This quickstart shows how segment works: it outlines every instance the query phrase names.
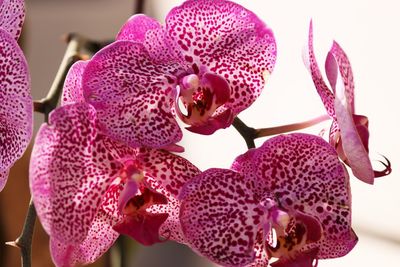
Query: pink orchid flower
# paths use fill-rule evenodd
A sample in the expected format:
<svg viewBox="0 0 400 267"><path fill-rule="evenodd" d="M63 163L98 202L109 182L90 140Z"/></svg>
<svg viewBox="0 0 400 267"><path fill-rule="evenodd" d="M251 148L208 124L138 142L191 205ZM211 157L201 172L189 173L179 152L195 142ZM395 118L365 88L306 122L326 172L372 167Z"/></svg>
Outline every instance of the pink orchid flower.
<svg viewBox="0 0 400 267"><path fill-rule="evenodd" d="M24 1L10 0L0 0L0 94L0 192L4 187L7 180L9 171L13 164L22 156L28 145L32 135L33 105L30 90L30 77L26 60L22 51L17 43L25 16Z"/></svg>
<svg viewBox="0 0 400 267"><path fill-rule="evenodd" d="M340 157L346 164L350 166L354 175L361 180L372 185L375 178L390 174L391 170L390 162L385 158L388 163L381 162L386 168L382 171L374 171L368 153L368 142L369 138L368 123L368 117L355 114L354 95L354 86L353 75L350 63L348 57L338 43L334 41L330 51L328 53L325 65L326 74L332 89L329 89L324 80L318 66L313 49L313 31L312 22L310 22L308 46L304 54L304 61L306 66L310 72L314 83L328 114L333 120L329 135L330 135L330 144L335 147Z"/></svg>
<svg viewBox="0 0 400 267"><path fill-rule="evenodd" d="M351 197L347 170L340 161L334 149L320 137L304 134L291 134L278 136L267 141L259 148L250 150L236 159L231 170L221 169L209 169L194 178L183 187L180 197L181 201L180 219L184 235L188 244L198 253L223 266L261 266L312 267L317 259L335 258L347 254L358 241L351 227Z"/></svg>
<svg viewBox="0 0 400 267"><path fill-rule="evenodd" d="M179 141L183 137L175 118L174 113L185 123L189 125L188 130L202 134L211 134L217 130L230 126L235 116L253 103L260 94L267 78L273 69L276 57L276 46L272 31L253 13L237 4L223 0L188 0L168 13L165 27L155 20L144 15L136 15L130 18L122 28L117 37L117 41L98 52L87 65L82 77L84 99L96 108L102 132L114 139L135 147L139 146L158 148L164 148Z"/></svg>
<svg viewBox="0 0 400 267"><path fill-rule="evenodd" d="M53 260L57 266L72 266L94 262L99 257L111 246L120 234L126 234L146 246L166 239L183 240L178 218L179 210L177 195L184 183L199 173L198 169L189 162L166 151L146 149L132 148L117 142L99 133L97 115L95 109L87 103L76 103L60 107L50 114L49 124L43 124L38 133L33 149L30 167L30 185L34 204L43 227L50 236L50 247Z"/></svg>

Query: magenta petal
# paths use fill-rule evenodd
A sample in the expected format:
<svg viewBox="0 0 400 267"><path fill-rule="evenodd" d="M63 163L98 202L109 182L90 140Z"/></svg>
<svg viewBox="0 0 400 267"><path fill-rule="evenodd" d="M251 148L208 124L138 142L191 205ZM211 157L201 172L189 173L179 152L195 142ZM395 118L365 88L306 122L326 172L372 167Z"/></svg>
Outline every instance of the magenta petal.
<svg viewBox="0 0 400 267"><path fill-rule="evenodd" d="M308 251L304 252L301 253L294 258L285 258L278 260L278 261L271 264L272 267L314 267L318 266L314 264L313 265L314 259L316 259L318 253L318 249L315 248Z"/></svg>
<svg viewBox="0 0 400 267"><path fill-rule="evenodd" d="M318 219L323 229L322 238L317 242L311 242L305 249L319 247L318 258L331 258L349 251L352 247L343 245L351 230L351 198L349 180L347 170L340 161L333 147L320 137L306 134L291 134L278 136L268 140L259 148L255 150L253 158L256 172L255 174L258 182L257 186L267 194L275 196L275 201L281 205L285 210L298 212Z"/></svg>
<svg viewBox="0 0 400 267"><path fill-rule="evenodd" d="M115 225L113 229L122 234L128 235L140 243L147 246L152 245L158 242L163 242L160 240L159 229L161 225L167 218L169 214L154 214L145 212L142 214L138 214L134 216L126 216L122 222Z"/></svg>
<svg viewBox="0 0 400 267"><path fill-rule="evenodd" d="M25 16L25 0L0 0L0 28L6 31L17 41L20 35Z"/></svg>
<svg viewBox="0 0 400 267"><path fill-rule="evenodd" d="M340 131L341 140L344 153L346 156L353 173L357 178L372 185L374 181L374 171L367 151L360 137L355 124L350 106L347 100L347 96L345 90L345 85L341 76L342 75L338 75L336 85L336 90L335 107L337 120Z"/></svg>
<svg viewBox="0 0 400 267"><path fill-rule="evenodd" d="M313 29L312 22L310 20L308 45L303 52L303 60L312 77L314 83L318 93L319 94L327 112L330 117L335 118L334 97L333 93L329 89L324 81L316 60L313 47Z"/></svg>
<svg viewBox="0 0 400 267"><path fill-rule="evenodd" d="M233 114L231 109L228 109L223 112L215 116L208 119L204 124L187 127L185 128L188 130L192 132L204 135L210 135L214 133L215 131L229 127L232 123L234 118L234 114Z"/></svg>
<svg viewBox="0 0 400 267"><path fill-rule="evenodd" d="M143 43L145 41L146 35L148 31L161 28L161 24L158 21L143 14L135 14L124 24L117 35L116 40L119 41L123 40L130 41L135 41Z"/></svg>
<svg viewBox="0 0 400 267"><path fill-rule="evenodd" d="M338 43L334 41L331 48L330 52L328 53L325 66L326 66L326 70L327 76L332 88L335 88L336 78L334 75L330 76L330 71L333 71L337 73L337 69L339 69L340 74L342 77L344 84L347 101L351 111L353 113L355 112L354 99L354 80L351 65L349 60L344 50L340 47ZM336 61L332 64L332 60Z"/></svg>
<svg viewBox="0 0 400 267"><path fill-rule="evenodd" d="M264 87L265 79L272 72L276 58L276 46L274 37L272 32L255 14L239 5L229 1L191 0L171 10L166 19L166 29L169 35L182 51L186 60L190 65L195 64L199 67L206 67L208 72L213 72L225 78L231 87L230 101L226 104L226 108L232 108L234 115L250 106L259 95Z"/></svg>
<svg viewBox="0 0 400 267"><path fill-rule="evenodd" d="M52 112L49 119L50 125L43 124L37 135L32 154L30 166L30 184L33 200L39 217L44 228L49 235L61 242L69 244L78 244L84 241L95 217L104 195L110 183L118 174L121 167L114 155L105 148L105 138L97 134L96 125L96 111L88 104L76 104L62 107Z"/></svg>
<svg viewBox="0 0 400 267"><path fill-rule="evenodd" d="M5 171L0 171L0 193L3 190L7 181L8 176L9 172L9 170L3 170Z"/></svg>
<svg viewBox="0 0 400 267"><path fill-rule="evenodd" d="M118 210L121 212L131 198L135 196L138 191L138 186L135 180L128 180L126 184L124 185L124 189L123 189L119 198L118 205Z"/></svg>
<svg viewBox="0 0 400 267"><path fill-rule="evenodd" d="M83 96L82 85L82 79L83 73L88 63L88 61L81 60L74 63L69 70L64 83L63 91L61 99L61 106L77 103L86 102Z"/></svg>
<svg viewBox="0 0 400 267"><path fill-rule="evenodd" d="M254 184L250 181L248 181L240 174L230 170L220 169L210 169L197 176L184 186L181 192L180 197L181 201L180 218L184 235L190 247L202 255L219 264L226 266L240 266L251 263L255 258L254 246L262 213L258 208L258 204L254 197L253 192Z"/></svg>
<svg viewBox="0 0 400 267"><path fill-rule="evenodd" d="M114 139L125 143L133 147L143 146L161 148L179 141L183 137L180 129L171 112L172 99L170 93L175 85L172 76L179 66L171 62L163 64L155 64L149 56L142 44L125 41L119 41L103 49L94 56L87 66L83 76L84 94L86 101L95 107L101 128L104 133Z"/></svg>
<svg viewBox="0 0 400 267"><path fill-rule="evenodd" d="M32 99L30 93L30 78L27 65L26 60L22 52L17 43L10 34L0 28L0 52L1 56L0 65L0 148L0 171L5 171L9 169L15 161L21 157L29 143L32 135L33 107Z"/></svg>
<svg viewBox="0 0 400 267"><path fill-rule="evenodd" d="M219 75L214 74L209 72L207 72L202 76L201 81L201 85L207 87L212 88L215 95L215 101L217 105L221 105L228 101L230 97L230 89L229 85L226 80Z"/></svg>

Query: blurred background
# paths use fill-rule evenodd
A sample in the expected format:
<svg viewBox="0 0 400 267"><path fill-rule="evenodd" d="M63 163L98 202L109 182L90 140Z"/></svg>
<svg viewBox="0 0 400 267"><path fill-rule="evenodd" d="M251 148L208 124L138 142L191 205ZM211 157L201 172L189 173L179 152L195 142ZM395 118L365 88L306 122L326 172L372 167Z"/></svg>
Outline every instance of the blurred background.
<svg viewBox="0 0 400 267"><path fill-rule="evenodd" d="M358 114L368 115L370 122L370 155L379 161L381 153L392 161L393 171L391 175L377 180L374 186L369 186L351 176L353 202L353 226L360 239L358 244L350 254L340 259L320 261L319 266L393 266L400 261L400 182L399 178L400 154L400 104L400 87L398 82L400 55L400 37L398 33L400 4L395 0L382 0L378 1L362 0L352 1L338 0L333 2L328 0L278 1L263 0L253 1L236 1L254 12L274 30L278 48L278 58L276 67L261 97L247 110L240 114L240 118L250 126L258 128L274 126L302 121L324 114L324 109L310 77L303 64L301 54L307 39L309 19L313 17L316 55L320 65L324 66L325 57L333 38L344 48L351 61L355 78L356 92L356 109ZM67 45L60 40L64 33L77 32L93 39L106 39L114 37L122 25L134 11L136 3L131 0L26 0L27 11L24 29L24 48L31 71L33 98L39 99L45 96L52 82ZM4 246L3 242L15 239L21 231L29 198L28 177L29 149L25 156L13 167L6 187L0 195L0 266L19 266L19 250ZM186 132L182 144L186 149L185 156L203 170L212 167L229 167L234 158L246 150L245 143L232 127L208 137L199 136ZM145 267L185 266L204 267L212 265L183 246L170 242L150 247L135 246L126 252L130 266ZM48 251L48 238L37 221L33 246L33 267L53 266ZM182 0L145 0L145 14L157 17L161 22L172 7L179 4ZM320 124L305 131L317 134L329 124ZM43 122L43 115L35 115L35 129ZM108 261L103 257L95 266L108 266Z"/></svg>

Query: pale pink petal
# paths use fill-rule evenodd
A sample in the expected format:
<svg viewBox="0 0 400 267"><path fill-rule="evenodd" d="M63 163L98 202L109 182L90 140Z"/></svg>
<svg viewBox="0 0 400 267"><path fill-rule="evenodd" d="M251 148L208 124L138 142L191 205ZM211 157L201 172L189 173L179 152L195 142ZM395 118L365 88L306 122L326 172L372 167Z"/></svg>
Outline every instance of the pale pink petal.
<svg viewBox="0 0 400 267"><path fill-rule="evenodd" d="M17 41L20 35L25 16L25 0L0 0L0 28L6 31Z"/></svg>
<svg viewBox="0 0 400 267"><path fill-rule="evenodd" d="M95 218L85 239L80 244L69 244L59 241L53 237L50 238L50 250L53 261L57 266L63 267L74 266L84 264L88 264L94 262L110 248L118 237L120 235L111 227L122 217L118 212L117 205L117 201L120 189L117 184L113 184L108 190L104 198L103 204L97 213Z"/></svg>
<svg viewBox="0 0 400 267"><path fill-rule="evenodd" d="M309 32L308 46L306 46L303 52L303 60L312 77L312 79L328 114L331 118L335 118L334 97L333 93L327 86L323 78L317 63L314 52L313 43L313 30L312 21L310 21Z"/></svg>
<svg viewBox="0 0 400 267"><path fill-rule="evenodd" d="M174 76L179 66L173 62L162 64L155 64L142 44L125 41L119 41L103 49L94 56L87 66L83 76L84 94L86 101L95 107L101 128L104 133L114 139L135 147L142 146L160 148L178 142L182 137L182 133L171 112L172 99L170 94L176 83Z"/></svg>
<svg viewBox="0 0 400 267"><path fill-rule="evenodd" d="M337 77L336 88L335 107L337 120L340 130L341 142L343 149L353 173L357 178L367 183L372 184L374 183L374 171L367 151L361 139L354 121L352 112L348 102L347 96L345 92L345 85L340 74Z"/></svg>
<svg viewBox="0 0 400 267"><path fill-rule="evenodd" d="M272 72L276 58L276 45L272 31L252 12L232 2L220 0L221 1L202 0L198 1L190 0L171 10L166 19L166 28L169 36L180 48L188 65L192 67L194 73L203 72L213 72L225 78L231 87L230 100L223 108L230 108L236 114L251 105L260 94L265 84L265 79Z"/></svg>
<svg viewBox="0 0 400 267"><path fill-rule="evenodd" d="M351 112L355 114L354 95L354 81L353 74L350 62L344 50L340 47L338 43L334 41L332 45L331 49L328 53L325 64L326 73L332 88L335 90L336 78L338 69L342 77L344 84L346 96ZM335 63L332 62L334 59Z"/></svg>
<svg viewBox="0 0 400 267"><path fill-rule="evenodd" d="M256 174L259 187L267 193L272 192L276 202L285 210L298 212L318 219L323 228L322 238L317 242L313 242L306 246L304 250L311 249L315 247L319 247L318 258L331 258L351 250L355 243L349 241L351 231L351 199L349 179L346 169L340 161L333 147L319 137L305 134L291 134L278 136L268 140L257 150L253 158L257 170ZM344 244L350 244L343 249Z"/></svg>
<svg viewBox="0 0 400 267"><path fill-rule="evenodd" d="M158 192L166 196L168 203L163 205L154 205L149 208L148 211L154 213L167 213L168 217L162 225L160 226L159 233L161 237L167 240L172 240L181 243L186 244L179 218L180 201L173 195L152 178L150 177L146 177L146 182L153 188Z"/></svg>
<svg viewBox="0 0 400 267"><path fill-rule="evenodd" d="M200 170L189 161L184 158L162 150L150 149L142 149L138 156L143 164L143 168L146 177L150 177L153 179L169 192L172 196L177 197L184 184L200 173Z"/></svg>
<svg viewBox="0 0 400 267"><path fill-rule="evenodd" d="M231 170L219 169L209 169L196 177L186 184L181 193L180 197L181 201L180 220L185 238L191 248L216 263L225 266L242 266L253 262L255 258L254 246L256 241L256 236L259 228L262 212L258 207L258 203L254 197L253 193L254 183L246 180L244 176Z"/></svg>
<svg viewBox="0 0 400 267"><path fill-rule="evenodd" d="M30 184L33 200L43 227L49 235L61 242L69 244L78 244L85 240L108 187L112 180L118 175L121 165L113 155L118 153L109 152L105 147L105 137L98 135L96 128L96 111L88 104L76 104L62 107L52 112L49 119L50 125L42 125L36 139L32 154L30 166Z"/></svg>
<svg viewBox="0 0 400 267"><path fill-rule="evenodd" d="M156 20L143 14L135 14L124 24L117 35L116 40L121 41L121 40L141 42L142 43L145 41L147 32L153 30L159 29L163 26Z"/></svg>
<svg viewBox="0 0 400 267"><path fill-rule="evenodd" d="M30 93L30 78L27 65L26 60L22 52L17 43L10 34L0 28L0 52L1 56L0 67L0 156L0 171L4 171L9 169L15 161L21 157L29 143L32 135L33 107L32 99Z"/></svg>
<svg viewBox="0 0 400 267"><path fill-rule="evenodd" d="M256 239L256 241L254 246L255 254L256 252L255 259L252 263L246 265L245 267L268 267L269 260L268 256L266 252L264 243L265 241L263 237L264 233L262 229L261 228L257 234Z"/></svg>
<svg viewBox="0 0 400 267"><path fill-rule="evenodd" d="M82 85L82 79L83 73L88 63L88 61L81 60L74 63L69 70L64 83L63 91L61 99L61 106L70 104L86 102L83 96Z"/></svg>

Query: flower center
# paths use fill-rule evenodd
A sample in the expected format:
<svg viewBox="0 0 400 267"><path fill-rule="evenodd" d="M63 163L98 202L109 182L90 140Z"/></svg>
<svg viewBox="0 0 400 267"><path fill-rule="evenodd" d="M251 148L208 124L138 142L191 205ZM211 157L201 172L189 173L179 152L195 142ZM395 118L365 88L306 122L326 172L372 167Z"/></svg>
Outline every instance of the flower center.
<svg viewBox="0 0 400 267"><path fill-rule="evenodd" d="M218 107L219 107L228 101L230 97L230 87L226 80L222 77L216 74L208 72L200 76L195 74L190 74L182 78L180 83L177 88L175 108L179 117L180 117L182 121L189 125L196 126L205 124L214 114ZM187 112L182 112L180 101L186 111Z"/></svg>

